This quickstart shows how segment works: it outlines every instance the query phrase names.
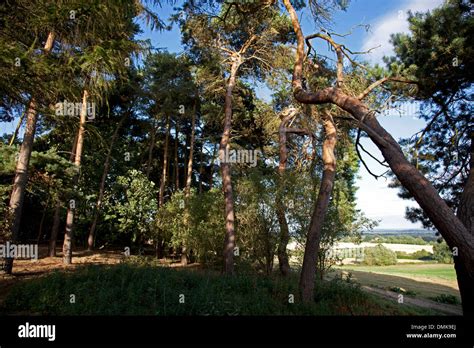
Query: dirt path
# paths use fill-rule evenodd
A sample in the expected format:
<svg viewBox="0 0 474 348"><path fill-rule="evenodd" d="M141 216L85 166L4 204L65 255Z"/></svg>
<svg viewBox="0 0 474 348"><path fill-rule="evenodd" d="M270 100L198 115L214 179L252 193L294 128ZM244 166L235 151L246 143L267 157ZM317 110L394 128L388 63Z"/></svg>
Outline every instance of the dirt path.
<svg viewBox="0 0 474 348"><path fill-rule="evenodd" d="M462 315L462 310L460 306L440 303L433 301L425 299L414 298L403 294L403 303L423 308L436 310L450 315ZM365 291L378 295L392 301L398 301L399 294L391 291L380 289L375 288L364 285L360 287Z"/></svg>
<svg viewBox="0 0 474 348"><path fill-rule="evenodd" d="M73 263L69 265L63 265L62 252L58 250L57 257L48 257L48 252L47 247L40 246L39 251L39 260L15 260L13 271L13 275L0 274L0 307L6 298L12 287L17 283L45 276L55 271L73 272L78 267L88 265L112 265L117 264L124 260L124 256L122 250L97 250L93 251L79 250L73 252ZM176 262L172 259L163 259L157 261L165 266L176 268L188 268L199 269L200 265L196 263L183 266L178 262Z"/></svg>

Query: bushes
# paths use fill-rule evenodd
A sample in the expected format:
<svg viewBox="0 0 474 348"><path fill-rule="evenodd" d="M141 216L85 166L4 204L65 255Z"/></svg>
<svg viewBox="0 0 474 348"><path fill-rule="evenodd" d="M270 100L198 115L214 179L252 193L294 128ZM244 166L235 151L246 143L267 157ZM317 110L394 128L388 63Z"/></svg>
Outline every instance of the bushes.
<svg viewBox="0 0 474 348"><path fill-rule="evenodd" d="M453 295L447 294L442 294L432 298L435 301L441 303L456 305L460 303L457 297Z"/></svg>
<svg viewBox="0 0 474 348"><path fill-rule="evenodd" d="M375 247L369 248L364 248L364 258L362 263L369 266L378 266L395 265L397 262L397 257L395 252L390 250L380 244Z"/></svg>
<svg viewBox="0 0 474 348"><path fill-rule="evenodd" d="M433 245L433 248L434 258L437 262L441 263L452 264L453 260L452 253L445 241L441 242L443 243L438 243Z"/></svg>
<svg viewBox="0 0 474 348"><path fill-rule="evenodd" d="M401 251L397 251L395 252L398 259L422 260L426 261L433 260L434 257L433 254L425 250L421 250L411 253L409 253Z"/></svg>

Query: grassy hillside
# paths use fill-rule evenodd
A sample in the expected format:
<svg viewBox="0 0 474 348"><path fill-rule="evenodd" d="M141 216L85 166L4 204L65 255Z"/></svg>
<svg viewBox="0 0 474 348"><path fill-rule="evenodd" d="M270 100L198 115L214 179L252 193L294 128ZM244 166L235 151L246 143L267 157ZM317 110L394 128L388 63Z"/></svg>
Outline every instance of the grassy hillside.
<svg viewBox="0 0 474 348"><path fill-rule="evenodd" d="M346 265L335 268L339 271L343 271L350 272L354 279L361 284L390 290L390 289L403 288L410 295L422 298L431 299L444 295L455 296L460 302L460 297L457 284L456 276L453 265L447 264L433 264L402 264L390 266L368 266Z"/></svg>
<svg viewBox="0 0 474 348"><path fill-rule="evenodd" d="M315 293L314 302L308 305L300 303L297 293L297 277L293 276L286 279L256 275L239 275L232 277L224 277L213 272L168 268L134 264L120 264L112 266L88 266L78 269L73 273L56 272L38 279L26 281L13 287L0 310L1 313L16 314L84 315L330 315L424 315L437 314L433 311L403 306L363 292L356 284L336 278L318 285ZM75 303L71 303L71 294L75 294ZM290 300L290 295L294 295L294 304Z"/></svg>

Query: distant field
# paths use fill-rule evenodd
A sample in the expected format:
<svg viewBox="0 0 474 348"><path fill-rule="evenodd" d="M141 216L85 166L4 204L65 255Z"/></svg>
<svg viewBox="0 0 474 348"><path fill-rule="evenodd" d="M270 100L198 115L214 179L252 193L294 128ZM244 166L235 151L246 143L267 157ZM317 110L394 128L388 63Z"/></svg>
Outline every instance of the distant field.
<svg viewBox="0 0 474 348"><path fill-rule="evenodd" d="M436 278L451 281L456 281L456 276L453 264L434 264L430 263L428 264L404 264L389 266L370 266L348 265L337 267L344 269L348 269L366 272L395 275L414 277L432 278L436 281Z"/></svg>
<svg viewBox="0 0 474 348"><path fill-rule="evenodd" d="M453 295L459 298L459 294L454 267L454 265L444 264L401 264L403 265L385 266L369 266L347 265L335 267L339 271L347 271L351 272L355 280L364 285L387 289L394 287L398 287L414 293L416 297L431 298L443 294Z"/></svg>

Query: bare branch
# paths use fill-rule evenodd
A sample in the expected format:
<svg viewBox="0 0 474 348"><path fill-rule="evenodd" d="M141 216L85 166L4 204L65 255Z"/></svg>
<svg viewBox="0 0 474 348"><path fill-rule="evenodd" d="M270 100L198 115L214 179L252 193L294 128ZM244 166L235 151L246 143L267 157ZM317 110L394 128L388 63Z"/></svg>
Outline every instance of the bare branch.
<svg viewBox="0 0 474 348"><path fill-rule="evenodd" d="M359 128L358 130L355 147L356 149L357 154L361 162L370 175L371 175L377 180L379 179L377 178L383 177L384 179L388 179L384 176L388 173L389 170L388 170L383 173L379 175L375 174L371 171L366 163L362 157L362 156L359 150L360 142L361 129ZM374 157L370 154L372 158L376 158ZM377 161L380 163L380 162L378 159Z"/></svg>

